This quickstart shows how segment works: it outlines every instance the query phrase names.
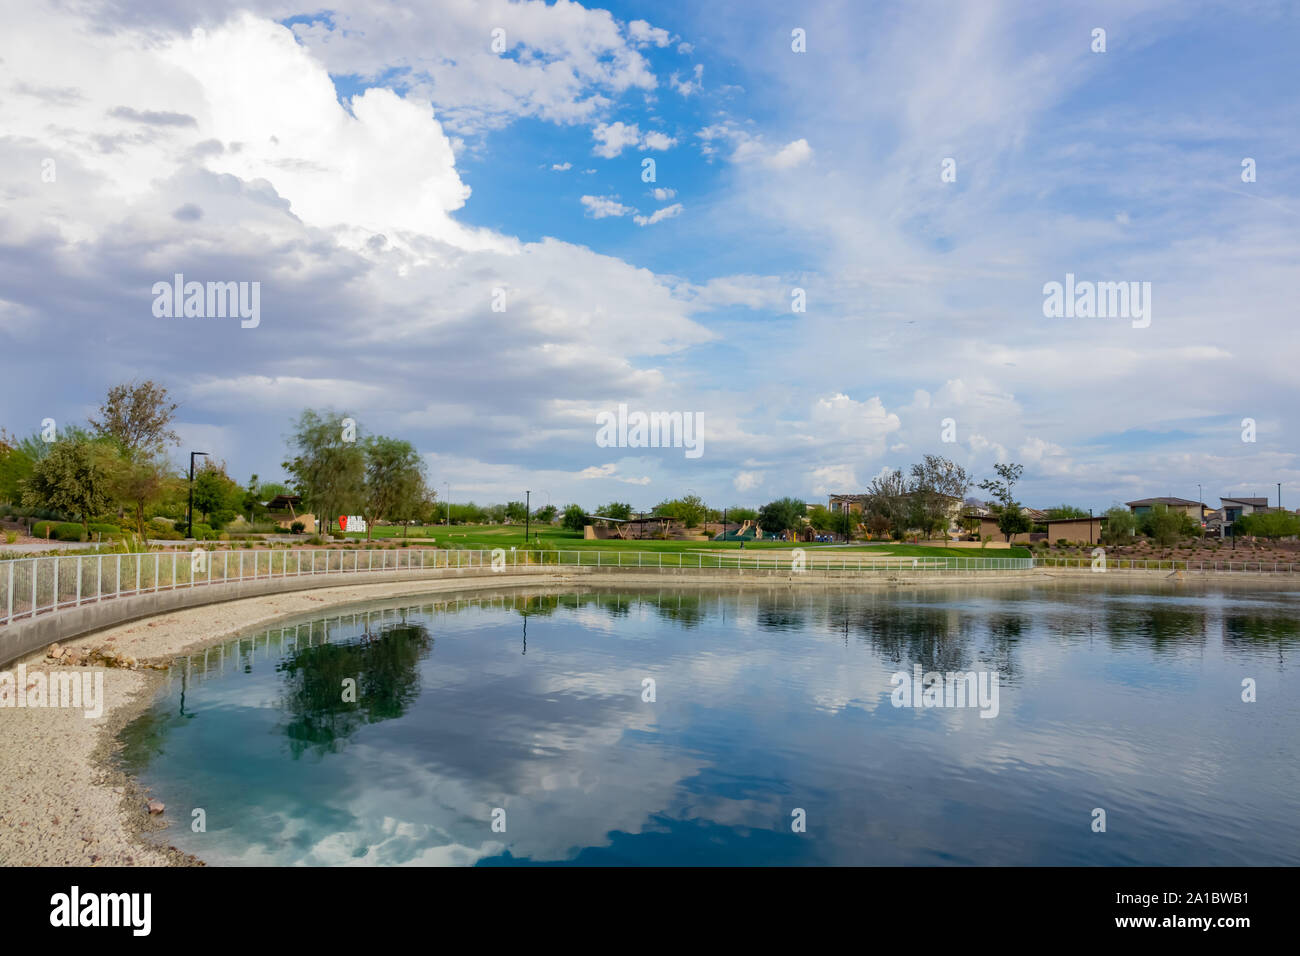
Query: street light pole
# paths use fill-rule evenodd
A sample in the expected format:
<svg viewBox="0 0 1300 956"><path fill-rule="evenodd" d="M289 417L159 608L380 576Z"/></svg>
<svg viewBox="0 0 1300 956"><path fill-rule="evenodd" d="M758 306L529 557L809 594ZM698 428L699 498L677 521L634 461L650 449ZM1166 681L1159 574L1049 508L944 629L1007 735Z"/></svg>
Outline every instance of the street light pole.
<svg viewBox="0 0 1300 956"><path fill-rule="evenodd" d="M194 464L196 456L207 457L209 453L197 452L190 452L190 458L189 481L189 502L187 522L187 538L192 538L193 498Z"/></svg>
<svg viewBox="0 0 1300 956"><path fill-rule="evenodd" d="M526 489L526 508L525 519L526 523L525 528L525 548L528 544L530 524L530 500L531 492Z"/></svg>
<svg viewBox="0 0 1300 956"><path fill-rule="evenodd" d="M450 519L450 498L449 483L445 483L446 495L446 525L449 529Z"/></svg>

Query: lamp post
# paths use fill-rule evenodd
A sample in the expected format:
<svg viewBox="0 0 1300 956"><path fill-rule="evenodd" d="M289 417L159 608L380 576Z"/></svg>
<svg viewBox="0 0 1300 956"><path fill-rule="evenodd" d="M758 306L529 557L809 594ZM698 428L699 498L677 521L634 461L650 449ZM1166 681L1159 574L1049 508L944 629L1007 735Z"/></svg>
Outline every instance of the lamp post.
<svg viewBox="0 0 1300 956"><path fill-rule="evenodd" d="M525 546L527 546L529 538L530 520L530 500L531 492L526 489L525 530Z"/></svg>
<svg viewBox="0 0 1300 956"><path fill-rule="evenodd" d="M450 519L450 498L449 483L444 483L446 491L446 525L449 529Z"/></svg>
<svg viewBox="0 0 1300 956"><path fill-rule="evenodd" d="M190 452L190 458L189 481L189 502L187 524L187 537L192 539L193 495L194 469L195 457L207 457L209 453L199 452Z"/></svg>

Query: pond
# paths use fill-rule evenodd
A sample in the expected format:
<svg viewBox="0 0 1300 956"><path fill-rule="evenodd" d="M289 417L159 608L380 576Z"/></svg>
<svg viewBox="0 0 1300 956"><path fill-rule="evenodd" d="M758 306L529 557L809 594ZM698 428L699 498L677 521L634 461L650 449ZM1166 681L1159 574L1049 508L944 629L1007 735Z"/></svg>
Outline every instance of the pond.
<svg viewBox="0 0 1300 956"><path fill-rule="evenodd" d="M1288 672L1300 641L1300 594L1181 584L1135 587L1011 584L861 592L804 590L523 593L357 606L251 634L177 661L156 701L123 731L122 765L168 805L162 839L213 864L276 865L784 865L1239 865L1300 863L1300 700Z"/></svg>

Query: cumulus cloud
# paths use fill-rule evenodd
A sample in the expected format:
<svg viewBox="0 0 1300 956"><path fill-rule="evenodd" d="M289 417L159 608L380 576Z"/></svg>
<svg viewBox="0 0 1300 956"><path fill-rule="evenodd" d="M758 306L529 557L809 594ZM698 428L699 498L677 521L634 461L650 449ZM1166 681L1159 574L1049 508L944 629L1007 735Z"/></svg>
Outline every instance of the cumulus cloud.
<svg viewBox="0 0 1300 956"><path fill-rule="evenodd" d="M636 147L642 150L657 150L661 151L669 149L676 143L676 139L658 131L650 131L643 134L636 123L628 124L619 121L612 123L598 123L591 132L596 144L592 151L603 158L612 158L620 155L625 148Z"/></svg>

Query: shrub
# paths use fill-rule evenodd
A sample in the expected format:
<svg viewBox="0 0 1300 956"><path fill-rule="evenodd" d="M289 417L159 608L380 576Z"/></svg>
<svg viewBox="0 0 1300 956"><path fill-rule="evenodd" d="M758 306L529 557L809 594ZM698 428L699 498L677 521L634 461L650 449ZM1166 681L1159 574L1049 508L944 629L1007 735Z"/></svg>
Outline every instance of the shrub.
<svg viewBox="0 0 1300 956"><path fill-rule="evenodd" d="M302 534L305 530L305 524L300 521L293 521L290 526L290 532L293 534Z"/></svg>
<svg viewBox="0 0 1300 956"><path fill-rule="evenodd" d="M60 522L42 521L35 524L32 532L34 537L65 541L84 541L84 530L80 524L67 522Z"/></svg>
<svg viewBox="0 0 1300 956"><path fill-rule="evenodd" d="M318 535L314 535L308 539L306 543L310 545L322 545L324 542L322 538Z"/></svg>
<svg viewBox="0 0 1300 956"><path fill-rule="evenodd" d="M16 543L18 536L18 531L5 531L5 539L6 543L11 544Z"/></svg>

